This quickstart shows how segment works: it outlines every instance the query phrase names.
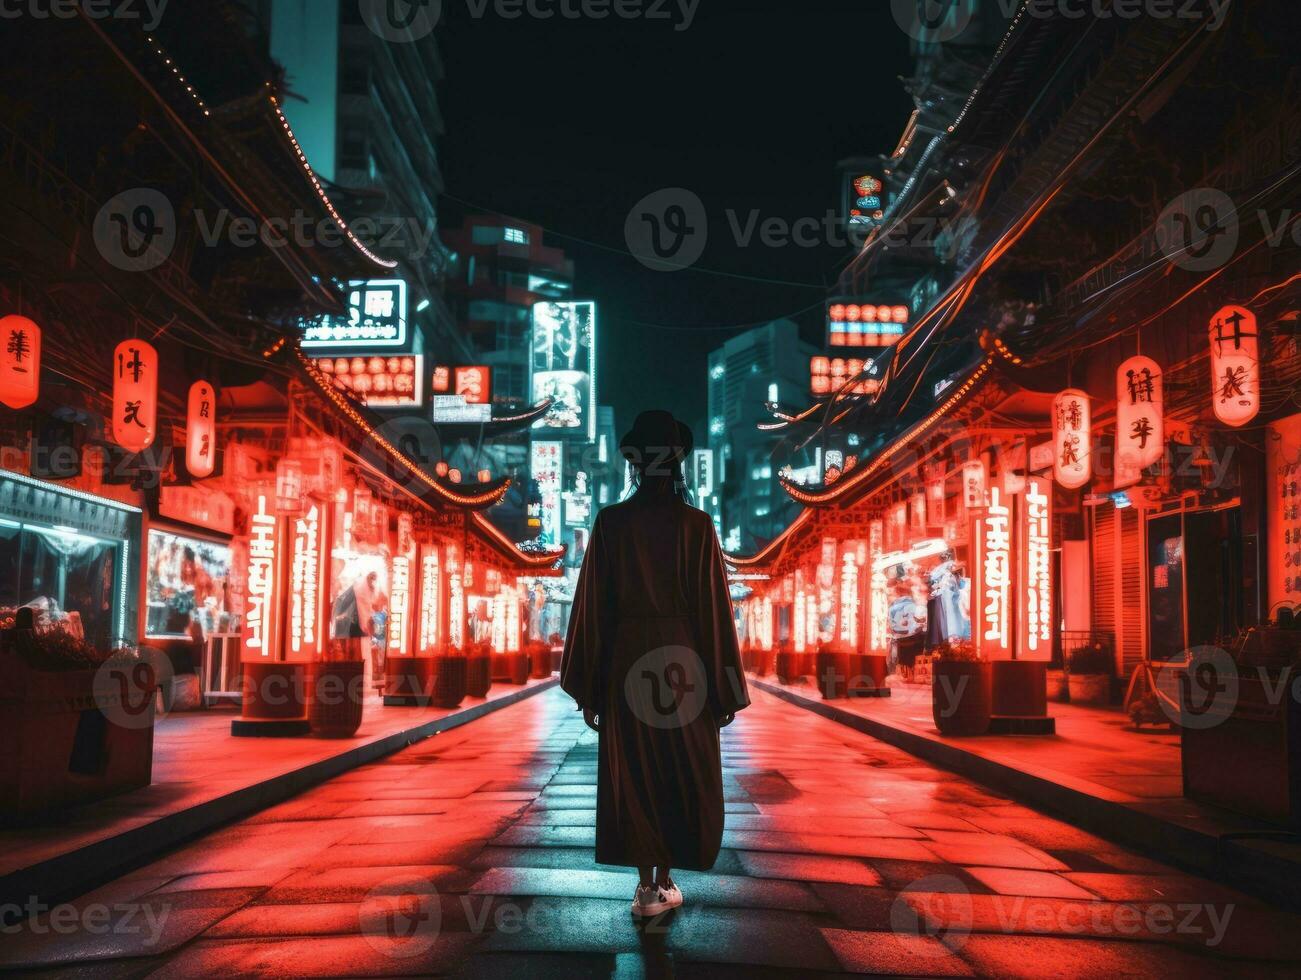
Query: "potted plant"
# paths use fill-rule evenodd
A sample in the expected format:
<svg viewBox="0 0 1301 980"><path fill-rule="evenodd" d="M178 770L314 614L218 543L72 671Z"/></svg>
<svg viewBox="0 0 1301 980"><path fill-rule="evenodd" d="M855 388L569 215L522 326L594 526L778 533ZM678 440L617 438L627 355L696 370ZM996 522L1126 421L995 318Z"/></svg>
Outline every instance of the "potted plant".
<svg viewBox="0 0 1301 980"><path fill-rule="evenodd" d="M978 658L973 644L967 640L950 640L941 644L932 663L933 719L942 735L967 736L984 734L989 728L991 709L991 686L989 665Z"/></svg>
<svg viewBox="0 0 1301 980"><path fill-rule="evenodd" d="M467 670L468 660L464 651L460 648L453 646L446 649L442 655L432 658L433 668L432 682L427 703L440 708L456 708L467 693Z"/></svg>
<svg viewBox="0 0 1301 980"><path fill-rule="evenodd" d="M365 673L365 661L358 654L358 644L347 639L331 639L325 646L320 659L307 666L307 711L312 733L318 737L345 738L355 735L360 726L363 716Z"/></svg>
<svg viewBox="0 0 1301 980"><path fill-rule="evenodd" d="M472 646L468 653L466 667L466 692L469 697L485 698L492 684L491 647L486 643L479 643Z"/></svg>
<svg viewBox="0 0 1301 980"><path fill-rule="evenodd" d="M1046 672L1046 679L1047 699L1053 702L1064 703L1069 701L1069 690L1066 671L1061 663L1054 662L1049 665Z"/></svg>
<svg viewBox="0 0 1301 980"><path fill-rule="evenodd" d="M493 662L492 675L494 680L506 683L521 685L527 682L533 657L539 647L550 652L542 641L529 641L522 652L495 652L492 657Z"/></svg>
<svg viewBox="0 0 1301 980"><path fill-rule="evenodd" d="M849 670L850 678L847 690L848 697L874 697L889 696L890 690L886 683L887 659L886 654L872 653L849 655Z"/></svg>
<svg viewBox="0 0 1301 980"><path fill-rule="evenodd" d="M1077 705L1105 706L1110 704L1114 663L1111 651L1102 641L1096 641L1074 648L1069 655L1068 689L1071 703Z"/></svg>
<svg viewBox="0 0 1301 980"><path fill-rule="evenodd" d="M777 653L775 659L775 670L779 681L784 684L791 684L800 674L800 662L803 656L793 651L790 647L784 646Z"/></svg>
<svg viewBox="0 0 1301 980"><path fill-rule="evenodd" d="M848 653L838 651L830 644L821 642L815 656L815 675L818 687L824 700L842 698L846 697L850 671L850 658Z"/></svg>
<svg viewBox="0 0 1301 980"><path fill-rule="evenodd" d="M526 644L529 658L530 668L529 676L534 679L542 679L550 677L552 672L552 653L550 645L540 642Z"/></svg>
<svg viewBox="0 0 1301 980"><path fill-rule="evenodd" d="M100 651L57 623L36 624L32 608L0 610L0 729L7 733L6 751L0 754L0 818L22 820L73 805L91 802L150 784L159 669L152 660L128 649Z"/></svg>

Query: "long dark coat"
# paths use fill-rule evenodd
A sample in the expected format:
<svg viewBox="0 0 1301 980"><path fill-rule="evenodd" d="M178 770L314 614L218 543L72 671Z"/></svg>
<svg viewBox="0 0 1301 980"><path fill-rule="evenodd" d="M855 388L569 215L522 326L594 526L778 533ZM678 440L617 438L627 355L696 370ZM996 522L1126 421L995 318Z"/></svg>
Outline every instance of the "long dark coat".
<svg viewBox="0 0 1301 980"><path fill-rule="evenodd" d="M604 508L596 518L578 581L561 670L562 689L600 718L596 847L596 862L629 866L664 865L705 871L714 865L721 843L724 810L718 720L749 705L722 555L710 517L676 498L642 489L628 501Z"/></svg>

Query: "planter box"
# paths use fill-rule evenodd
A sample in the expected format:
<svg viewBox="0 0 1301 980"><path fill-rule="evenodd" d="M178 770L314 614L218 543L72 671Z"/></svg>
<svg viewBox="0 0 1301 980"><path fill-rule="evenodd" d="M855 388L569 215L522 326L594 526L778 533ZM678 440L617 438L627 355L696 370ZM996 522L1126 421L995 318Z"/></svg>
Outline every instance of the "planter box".
<svg viewBox="0 0 1301 980"><path fill-rule="evenodd" d="M802 655L789 652L778 652L775 656L775 671L780 682L789 684L800 676Z"/></svg>
<svg viewBox="0 0 1301 980"><path fill-rule="evenodd" d="M387 663L384 703L388 706L433 706L449 708L457 706L466 695L468 659L462 656L391 657Z"/></svg>
<svg viewBox="0 0 1301 980"><path fill-rule="evenodd" d="M308 700L308 717L313 734L319 737L346 738L355 735L360 726L363 714L365 661L360 660L314 662L307 668Z"/></svg>
<svg viewBox="0 0 1301 980"><path fill-rule="evenodd" d="M535 679L543 679L551 676L552 666L551 668L552 653L549 647L543 647L529 652L530 670L529 676Z"/></svg>
<svg viewBox="0 0 1301 980"><path fill-rule="evenodd" d="M490 654L480 654L467 657L467 667L466 692L468 696L478 698L486 697L492 683Z"/></svg>
<svg viewBox="0 0 1301 980"><path fill-rule="evenodd" d="M774 651L770 650L760 650L754 652L753 671L757 676L762 677L770 675L774 672L776 655Z"/></svg>
<svg viewBox="0 0 1301 980"><path fill-rule="evenodd" d="M1284 692L1282 699L1272 697L1259 677L1240 676L1238 696L1231 704L1224 695L1207 705L1206 692L1198 686L1190 687L1188 676L1180 678L1180 697L1186 722L1180 735L1184 793L1188 798L1301 829L1301 704L1291 693L1290 674L1283 677L1271 671L1271 690Z"/></svg>
<svg viewBox="0 0 1301 980"><path fill-rule="evenodd" d="M849 657L849 666L850 680L847 693L851 697L884 697L890 695L890 688L886 685L887 657L883 654L854 654Z"/></svg>
<svg viewBox="0 0 1301 980"><path fill-rule="evenodd" d="M529 653L514 653L496 654L492 655L492 680L513 684L525 684L528 680L531 667L531 663Z"/></svg>
<svg viewBox="0 0 1301 980"><path fill-rule="evenodd" d="M0 821L25 822L42 814L103 799L151 784L156 688L152 671L145 676L128 667L102 676L96 686L96 670L52 672L33 671L1 651L0 660L6 661L0 693L0 731L6 732L6 750L0 754Z"/></svg>
<svg viewBox="0 0 1301 980"><path fill-rule="evenodd" d="M824 700L843 698L847 697L850 674L850 656L846 653L820 652L815 655L815 675L818 688Z"/></svg>
<svg viewBox="0 0 1301 980"><path fill-rule="evenodd" d="M942 735L969 736L985 734L989 728L991 712L991 677L989 664L980 662L936 660L933 665L933 717L937 728Z"/></svg>
<svg viewBox="0 0 1301 980"><path fill-rule="evenodd" d="M1105 707L1111 704L1111 677L1106 675L1080 674L1070 673L1068 677L1068 688L1071 703L1075 705L1096 706Z"/></svg>

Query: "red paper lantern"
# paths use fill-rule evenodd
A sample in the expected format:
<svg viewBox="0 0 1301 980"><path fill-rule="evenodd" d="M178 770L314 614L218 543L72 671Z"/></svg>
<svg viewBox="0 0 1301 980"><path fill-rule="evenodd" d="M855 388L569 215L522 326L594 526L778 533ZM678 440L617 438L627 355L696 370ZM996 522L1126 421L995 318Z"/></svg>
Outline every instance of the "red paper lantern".
<svg viewBox="0 0 1301 980"><path fill-rule="evenodd" d="M144 340L125 340L116 347L113 362L113 408L112 429L113 441L130 452L141 452L153 443L156 433L158 358L156 350Z"/></svg>
<svg viewBox="0 0 1301 980"><path fill-rule="evenodd" d="M1163 379L1159 365L1149 357L1135 356L1123 362L1116 373L1117 411L1116 452L1116 488L1138 482L1143 469L1157 462L1163 454L1164 446L1163 415Z"/></svg>
<svg viewBox="0 0 1301 980"><path fill-rule="evenodd" d="M0 318L0 402L13 409L25 408L35 402L39 394L39 379L41 348L41 330L31 319L16 315L10 315Z"/></svg>
<svg viewBox="0 0 1301 980"><path fill-rule="evenodd" d="M1084 486L1091 480L1091 414L1088 394L1078 389L1065 389L1055 397L1052 409L1052 421L1055 451L1054 477L1063 488L1074 489Z"/></svg>
<svg viewBox="0 0 1301 980"><path fill-rule="evenodd" d="M481 469L477 475L478 481L481 483L488 483L491 479L491 474L489 469Z"/></svg>
<svg viewBox="0 0 1301 980"><path fill-rule="evenodd" d="M1260 408L1260 370L1258 356L1258 336L1256 316L1242 306L1227 305L1212 317L1209 331L1213 410L1217 418L1228 426L1241 426L1255 417Z"/></svg>
<svg viewBox="0 0 1301 980"><path fill-rule="evenodd" d="M212 385L205 381L197 381L189 388L186 435L186 465L189 472L194 478L204 478L212 475L215 460L216 444L215 392Z"/></svg>

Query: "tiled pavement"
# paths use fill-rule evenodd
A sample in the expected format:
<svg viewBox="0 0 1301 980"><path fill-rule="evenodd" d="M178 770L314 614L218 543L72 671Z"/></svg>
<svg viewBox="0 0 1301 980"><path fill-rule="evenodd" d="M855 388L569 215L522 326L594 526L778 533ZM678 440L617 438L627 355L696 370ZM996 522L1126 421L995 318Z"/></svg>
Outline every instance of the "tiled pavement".
<svg viewBox="0 0 1301 980"><path fill-rule="evenodd" d="M1301 921L1222 886L1188 876L1019 805L870 738L764 694L724 734L727 821L723 851L714 872L676 874L688 900L684 908L637 927L628 914L634 873L592 864L596 742L560 692L552 691L347 774L208 837L2 936L0 966L36 976L385 975L697 977L874 974L917 976L1294 976L1301 972Z"/></svg>

